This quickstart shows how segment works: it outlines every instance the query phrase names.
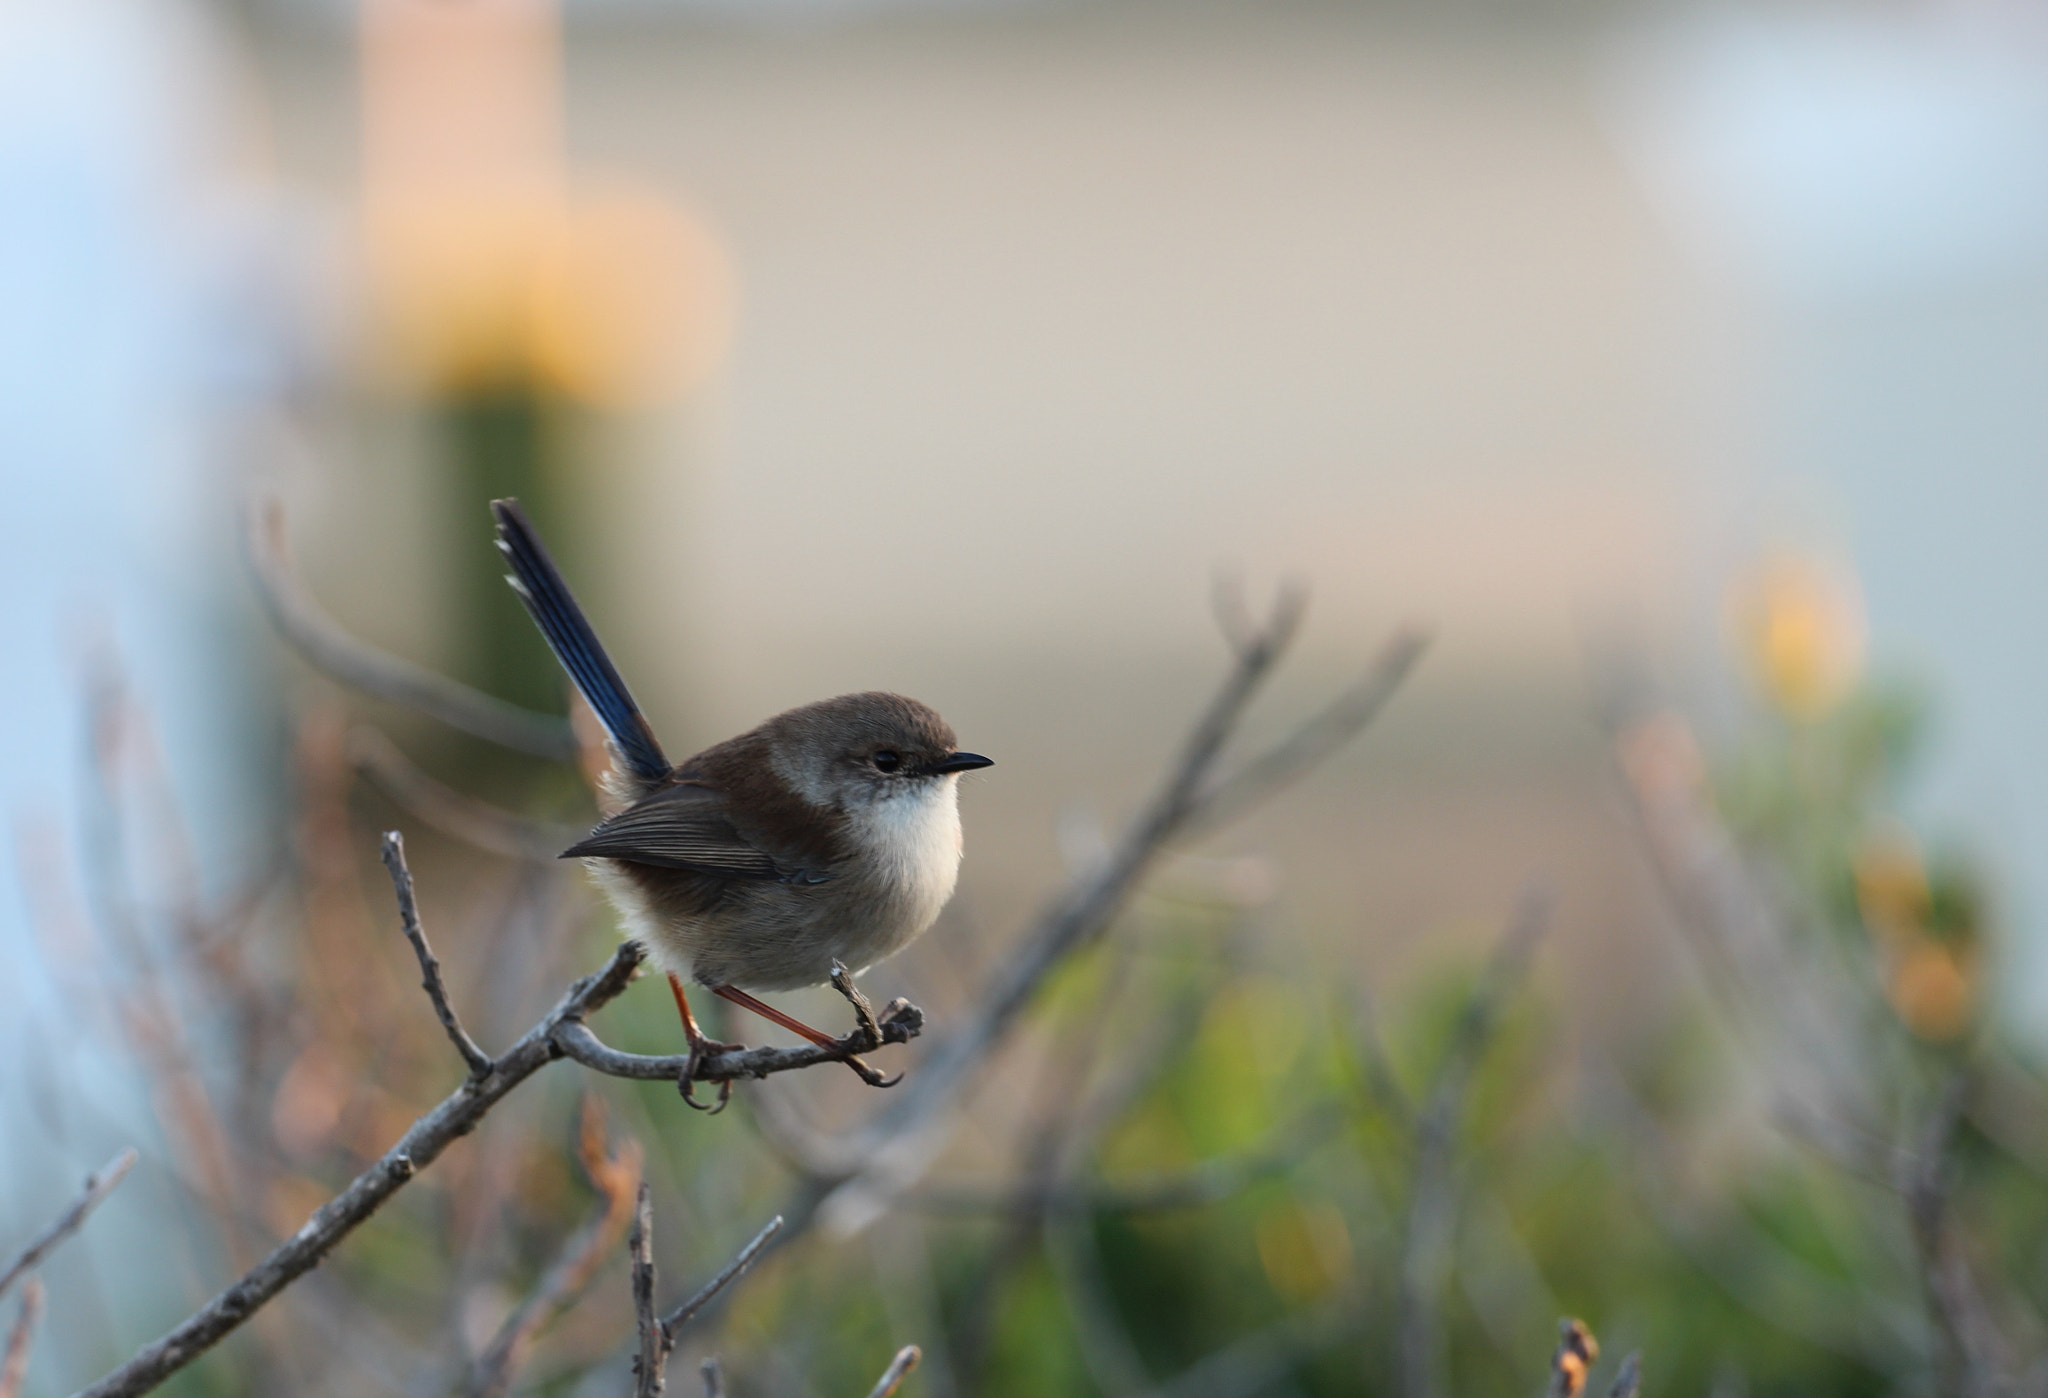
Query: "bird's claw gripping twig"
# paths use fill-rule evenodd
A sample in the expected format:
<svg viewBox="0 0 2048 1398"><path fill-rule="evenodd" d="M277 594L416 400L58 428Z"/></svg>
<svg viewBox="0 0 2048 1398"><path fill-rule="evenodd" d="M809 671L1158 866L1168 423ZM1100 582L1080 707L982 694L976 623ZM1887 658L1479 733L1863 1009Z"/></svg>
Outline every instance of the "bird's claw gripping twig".
<svg viewBox="0 0 2048 1398"><path fill-rule="evenodd" d="M730 1078L719 1081L716 1101L708 1105L695 1098L693 1089L699 1067L705 1058L743 1049L743 1045L721 1043L707 1038L695 1038L690 1041L690 1049L685 1066L678 1079L678 1091L687 1106L713 1116L723 1111L730 1102L734 1084Z"/></svg>
<svg viewBox="0 0 2048 1398"><path fill-rule="evenodd" d="M857 987L843 964L834 960L831 983L853 1008L857 1022L856 1028L839 1041L838 1047L845 1053L847 1065L871 1087L891 1088L902 1080L903 1074L885 1076L862 1061L858 1055L892 1042L905 1042L922 1028L923 1012L901 997L891 1001L878 1019L871 1003Z"/></svg>

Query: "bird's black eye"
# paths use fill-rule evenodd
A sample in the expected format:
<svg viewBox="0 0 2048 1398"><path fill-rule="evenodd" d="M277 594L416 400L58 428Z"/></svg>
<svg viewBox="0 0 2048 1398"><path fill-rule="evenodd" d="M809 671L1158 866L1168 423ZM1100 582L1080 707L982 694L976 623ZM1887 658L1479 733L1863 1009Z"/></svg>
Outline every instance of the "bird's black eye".
<svg viewBox="0 0 2048 1398"><path fill-rule="evenodd" d="M901 767L903 759L897 752L890 750L882 750L875 753L872 758L872 763L877 770L886 773L893 773Z"/></svg>

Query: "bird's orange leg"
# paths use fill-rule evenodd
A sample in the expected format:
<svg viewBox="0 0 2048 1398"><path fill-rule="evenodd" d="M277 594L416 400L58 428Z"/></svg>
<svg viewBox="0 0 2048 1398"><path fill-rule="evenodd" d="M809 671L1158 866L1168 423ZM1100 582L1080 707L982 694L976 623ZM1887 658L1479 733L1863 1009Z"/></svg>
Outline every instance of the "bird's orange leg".
<svg viewBox="0 0 2048 1398"><path fill-rule="evenodd" d="M714 987L713 993L728 1001L753 1012L803 1037L819 1047L830 1049L840 1046L836 1039L769 1005L732 985ZM679 985L676 991L680 999L681 991Z"/></svg>
<svg viewBox="0 0 2048 1398"><path fill-rule="evenodd" d="M769 1005L732 985L713 987L713 993L741 1007L749 1010L803 1037L820 1048L844 1051L846 1044ZM886 1080L855 1055L847 1054L844 1060L857 1075L872 1086L892 1086L894 1080Z"/></svg>
<svg viewBox="0 0 2048 1398"><path fill-rule="evenodd" d="M690 1050L687 1064L679 1083L680 1093L688 1106L714 1114L724 1109L731 1097L733 1085L730 1079L720 1082L717 1102L708 1106L697 1101L692 1093L696 1067L705 1056L739 1049L742 1045L726 1044L709 1039L700 1029L688 1002L684 986L678 977L672 974L668 978Z"/></svg>

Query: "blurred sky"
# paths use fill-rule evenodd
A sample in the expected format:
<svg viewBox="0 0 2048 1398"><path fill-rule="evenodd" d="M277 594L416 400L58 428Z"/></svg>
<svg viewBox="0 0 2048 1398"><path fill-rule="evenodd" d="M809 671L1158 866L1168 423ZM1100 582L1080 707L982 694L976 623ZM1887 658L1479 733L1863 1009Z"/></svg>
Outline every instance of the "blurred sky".
<svg viewBox="0 0 2048 1398"><path fill-rule="evenodd" d="M1407 616L1434 622L1441 644L1380 733L1232 843L1278 860L1305 928L1376 953L1496 921L1531 873L1561 885L1577 956L1615 982L1656 964L1650 900L1604 791L1584 666L1588 636L1637 635L1694 702L1719 664L1725 584L1769 544L1847 553L1862 577L1876 648L1937 681L1944 720L1927 812L1983 840L2033 948L2048 895L2048 740L2040 732L2043 471L2048 76L2033 6L1539 10L1092 3L873 7L845 2L742 24L727 5L590 5L573 10L557 73L529 94L560 139L530 166L696 263L675 294L704 313L680 395L601 416L572 487L593 608L675 750L718 738L792 702L870 685L919 693L1002 764L970 790L968 902L1006 916L1057 871L1056 818L1077 799L1114 816L1162 756L1220 658L1205 602L1217 563L1314 581L1315 621L1279 710L1299 712ZM427 661L453 649L442 541L485 520L434 471L430 436L365 361L364 132L407 133L366 108L353 11L343 6L91 4L0 7L0 337L0 466L11 488L4 613L16 722L0 752L0 793L14 812L72 822L79 609L105 615L163 721L200 824L260 830L246 715L266 702L253 668L237 669L228 505L255 425L289 415L321 464L278 465L319 592L364 634ZM551 59L547 7L518 0L538 51ZM0 948L24 945L14 900L0 911Z"/></svg>

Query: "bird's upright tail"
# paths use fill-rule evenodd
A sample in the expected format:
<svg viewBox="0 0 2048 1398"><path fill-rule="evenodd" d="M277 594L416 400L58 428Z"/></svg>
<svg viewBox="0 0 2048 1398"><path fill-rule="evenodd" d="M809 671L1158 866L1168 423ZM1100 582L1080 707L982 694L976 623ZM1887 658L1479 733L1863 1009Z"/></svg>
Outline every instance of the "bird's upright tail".
<svg viewBox="0 0 2048 1398"><path fill-rule="evenodd" d="M515 499L495 500L491 506L497 525L497 544L514 570L508 581L521 598L554 653L602 723L620 757L636 777L652 782L667 777L671 769L648 723L574 599L572 593Z"/></svg>

